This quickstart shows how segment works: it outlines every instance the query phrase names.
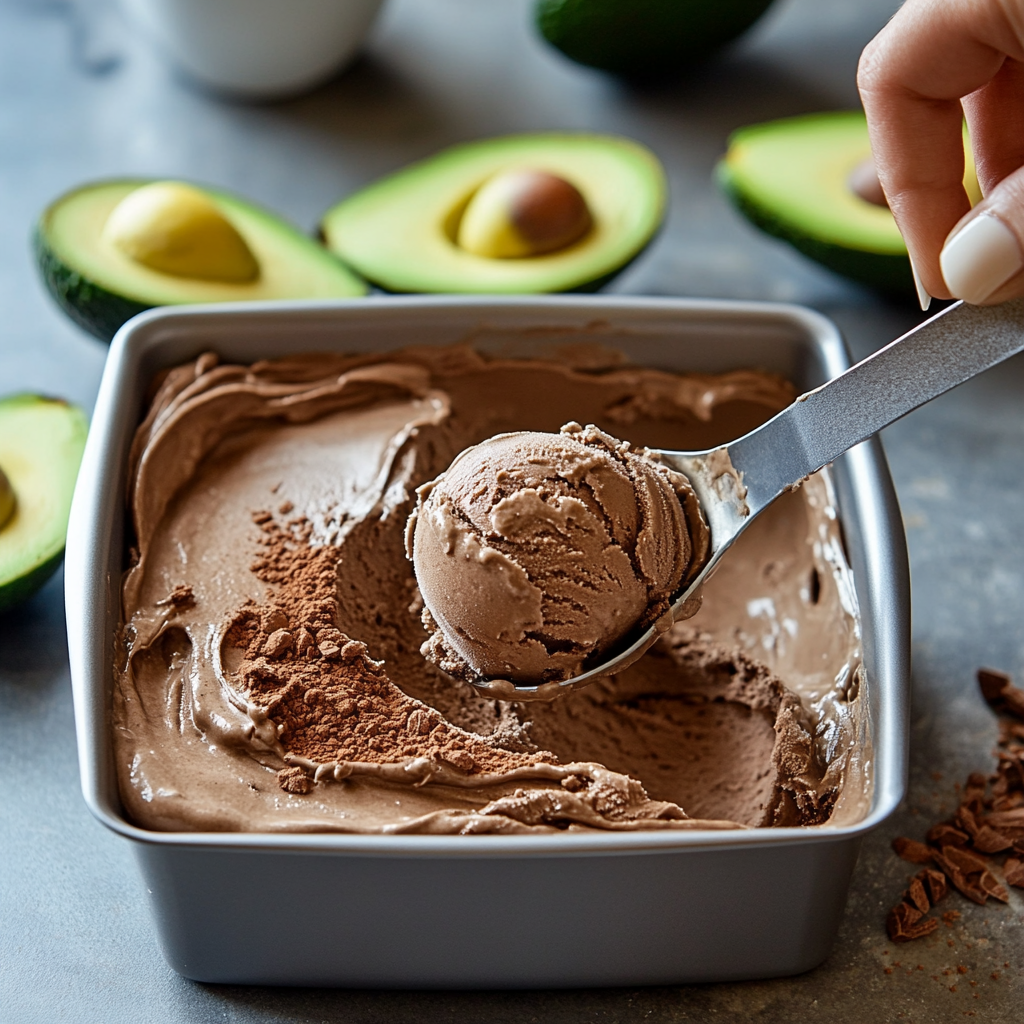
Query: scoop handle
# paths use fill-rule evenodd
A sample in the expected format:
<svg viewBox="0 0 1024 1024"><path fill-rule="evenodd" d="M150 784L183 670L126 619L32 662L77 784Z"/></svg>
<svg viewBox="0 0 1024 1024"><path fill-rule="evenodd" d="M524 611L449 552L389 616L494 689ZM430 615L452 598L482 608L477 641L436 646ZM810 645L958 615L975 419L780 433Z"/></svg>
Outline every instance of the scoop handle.
<svg viewBox="0 0 1024 1024"><path fill-rule="evenodd" d="M752 515L802 479L831 462L853 446L927 402L1024 349L1024 300L1015 300L998 306L982 307L957 302L825 384L799 397L796 402L759 428L728 446L729 456L747 489L746 502Z"/></svg>

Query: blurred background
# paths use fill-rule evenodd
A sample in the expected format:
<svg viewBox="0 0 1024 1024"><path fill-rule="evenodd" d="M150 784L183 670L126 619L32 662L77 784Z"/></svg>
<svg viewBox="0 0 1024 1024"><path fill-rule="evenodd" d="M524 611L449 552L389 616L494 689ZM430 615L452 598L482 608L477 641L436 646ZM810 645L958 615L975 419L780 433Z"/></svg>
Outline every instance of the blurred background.
<svg viewBox="0 0 1024 1024"><path fill-rule="evenodd" d="M670 80L634 82L573 62L540 38L530 0L386 0L361 52L343 72L297 98L258 103L212 92L181 71L143 28L136 0L129 16L109 0L0 0L0 393L32 391L64 397L91 409L107 349L68 320L47 295L32 261L29 239L40 212L59 194L89 179L133 175L195 180L239 193L311 231L332 203L382 175L454 143L505 133L566 130L624 134L652 148L667 169L671 198L667 223L650 248L608 288L615 293L769 300L807 304L836 320L859 359L923 318L911 298L891 300L834 274L753 227L734 210L712 179L731 132L744 125L797 114L858 108L855 73L859 51L897 9L896 0L778 0L747 34L713 58ZM0 618L0 763L5 777L2 829L0 1018L10 1022L415 1021L948 1021L967 1015L994 1022L1017 1020L1024 995L1024 906L1017 892L1008 908L954 903L961 915L932 940L898 948L887 941L883 921L913 872L888 849L896 834L916 837L957 803L953 786L973 770L989 771L996 724L975 690L974 671L982 663L1024 676L1024 522L1017 482L1024 477L1024 365L1016 358L888 429L885 438L910 542L914 592L914 715L910 795L901 813L866 842L837 948L823 967L796 979L684 988L543 993L369 993L244 989L197 985L175 976L159 954L139 881L126 847L89 818L78 791L60 573L27 605ZM266 941L301 941L301 936L277 936L269 918Z"/></svg>

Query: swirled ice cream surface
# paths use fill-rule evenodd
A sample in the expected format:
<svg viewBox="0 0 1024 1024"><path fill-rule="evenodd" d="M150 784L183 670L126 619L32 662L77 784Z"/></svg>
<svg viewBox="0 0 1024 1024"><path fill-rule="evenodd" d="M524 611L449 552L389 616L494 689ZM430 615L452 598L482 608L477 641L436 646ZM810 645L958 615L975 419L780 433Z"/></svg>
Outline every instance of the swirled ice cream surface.
<svg viewBox="0 0 1024 1024"><path fill-rule="evenodd" d="M702 450L741 436L794 399L792 387L768 373L680 374L627 366L593 369L556 361L495 359L460 345L351 356L319 354L230 366L211 353L162 375L132 448L129 471L134 544L123 582L123 612L113 712L120 794L129 818L145 828L164 830L479 834L809 826L856 821L869 805L871 778L857 605L827 472L782 498L745 532L704 588L702 608L626 672L550 702L524 704L487 699L420 653L429 636L403 537L418 487L439 475L464 448L506 431L557 431L567 420L593 425L638 446Z"/></svg>

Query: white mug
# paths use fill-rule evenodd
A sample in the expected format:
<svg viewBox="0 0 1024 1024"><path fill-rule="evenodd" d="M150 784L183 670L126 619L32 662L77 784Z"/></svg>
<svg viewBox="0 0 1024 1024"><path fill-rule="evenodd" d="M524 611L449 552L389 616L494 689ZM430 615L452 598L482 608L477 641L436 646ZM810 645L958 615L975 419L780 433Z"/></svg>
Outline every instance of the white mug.
<svg viewBox="0 0 1024 1024"><path fill-rule="evenodd" d="M383 0L119 0L128 14L180 69L200 83L215 90L251 98L277 98L304 92L335 74L354 57L373 24Z"/></svg>

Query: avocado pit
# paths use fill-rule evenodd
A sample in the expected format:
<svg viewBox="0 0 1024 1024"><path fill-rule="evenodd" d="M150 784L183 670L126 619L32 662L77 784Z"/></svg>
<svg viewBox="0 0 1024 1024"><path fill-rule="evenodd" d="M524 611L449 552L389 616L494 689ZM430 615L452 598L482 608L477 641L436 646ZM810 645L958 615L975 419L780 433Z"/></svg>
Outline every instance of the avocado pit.
<svg viewBox="0 0 1024 1024"><path fill-rule="evenodd" d="M457 228L456 242L460 248L479 256L497 259L515 259L552 253L566 248L582 238L592 227L593 217L585 198L578 188L566 179L545 171L533 169L514 169L500 172L487 179L470 197Z"/></svg>
<svg viewBox="0 0 1024 1024"><path fill-rule="evenodd" d="M847 185L853 193L866 202L879 207L888 208L888 202L879 180L876 167L872 157L868 157L856 165L847 179Z"/></svg>
<svg viewBox="0 0 1024 1024"><path fill-rule="evenodd" d="M212 200L197 188L179 182L158 181L137 188L122 199L109 215L103 230L104 239L131 259L156 271L179 277L230 283L246 283L256 279L260 272L259 264L243 237Z"/></svg>
<svg viewBox="0 0 1024 1024"><path fill-rule="evenodd" d="M16 498L12 487L7 476L0 467L0 530L2 530L12 517L16 503Z"/></svg>

